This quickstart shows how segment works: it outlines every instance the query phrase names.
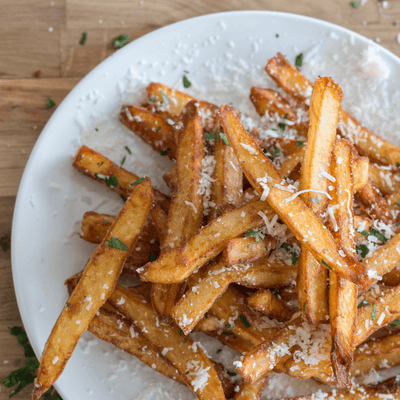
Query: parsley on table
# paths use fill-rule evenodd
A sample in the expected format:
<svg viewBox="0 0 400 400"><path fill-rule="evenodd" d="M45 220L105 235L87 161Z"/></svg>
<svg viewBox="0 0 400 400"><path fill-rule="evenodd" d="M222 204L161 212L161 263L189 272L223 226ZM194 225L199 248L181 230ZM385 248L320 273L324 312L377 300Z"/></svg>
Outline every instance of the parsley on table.
<svg viewBox="0 0 400 400"><path fill-rule="evenodd" d="M51 108L55 106L56 104L51 98L47 98L47 105Z"/></svg>
<svg viewBox="0 0 400 400"><path fill-rule="evenodd" d="M113 46L116 48L121 48L125 46L129 41L130 40L130 36L125 34L122 34L113 39Z"/></svg>
<svg viewBox="0 0 400 400"><path fill-rule="evenodd" d="M10 249L11 242L11 238L8 236L3 236L5 237L1 237L0 242L0 246L4 252Z"/></svg>
<svg viewBox="0 0 400 400"><path fill-rule="evenodd" d="M183 75L183 86L186 88L188 88L192 86L192 84L186 76L187 75Z"/></svg>
<svg viewBox="0 0 400 400"><path fill-rule="evenodd" d="M303 63L303 53L301 53L297 55L295 61L295 66L297 67L301 67Z"/></svg>
<svg viewBox="0 0 400 400"><path fill-rule="evenodd" d="M160 93L162 100L165 105L169 105L170 101L170 100L165 94L163 91L160 91Z"/></svg>
<svg viewBox="0 0 400 400"><path fill-rule="evenodd" d="M110 241L108 240L107 239L106 244L113 248L119 249L127 252L128 246L121 242L118 238L113 237L112 236Z"/></svg>
<svg viewBox="0 0 400 400"><path fill-rule="evenodd" d="M121 162L121 166L123 166L126 160L126 156L124 156Z"/></svg>
<svg viewBox="0 0 400 400"><path fill-rule="evenodd" d="M205 140L213 140L217 139L217 137L215 131L214 129L214 131L208 134L207 134L204 136Z"/></svg>
<svg viewBox="0 0 400 400"><path fill-rule="evenodd" d="M369 251L368 247L364 244L356 246L356 252L360 254L362 258L365 258Z"/></svg>
<svg viewBox="0 0 400 400"><path fill-rule="evenodd" d="M219 131L219 136L221 140L226 144L224 145L230 146L229 142L226 135L224 133L220 132Z"/></svg>
<svg viewBox="0 0 400 400"><path fill-rule="evenodd" d="M82 37L79 43L80 45L84 45L86 43L87 37L87 32L83 32L82 35Z"/></svg>
<svg viewBox="0 0 400 400"><path fill-rule="evenodd" d="M217 351L217 355L218 354L222 352L222 349L218 349Z"/></svg>
<svg viewBox="0 0 400 400"><path fill-rule="evenodd" d="M95 131L98 132L100 130L97 128L95 128Z"/></svg>
<svg viewBox="0 0 400 400"><path fill-rule="evenodd" d="M134 182L130 184L130 186L134 186L138 184L139 184L144 181L144 177L142 177L140 178Z"/></svg>
<svg viewBox="0 0 400 400"><path fill-rule="evenodd" d="M129 147L127 146L125 146L125 150L131 155L132 153Z"/></svg>
<svg viewBox="0 0 400 400"><path fill-rule="evenodd" d="M275 287L273 292L272 293L275 297L279 291L279 288L277 287Z"/></svg>
<svg viewBox="0 0 400 400"><path fill-rule="evenodd" d="M395 204L400 207L400 202L396 202Z"/></svg>

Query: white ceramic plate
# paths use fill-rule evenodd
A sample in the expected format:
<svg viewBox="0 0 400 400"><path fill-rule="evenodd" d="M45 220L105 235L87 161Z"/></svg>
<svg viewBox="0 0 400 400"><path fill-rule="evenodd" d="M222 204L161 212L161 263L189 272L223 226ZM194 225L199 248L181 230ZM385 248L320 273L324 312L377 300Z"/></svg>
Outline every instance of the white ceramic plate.
<svg viewBox="0 0 400 400"><path fill-rule="evenodd" d="M15 208L12 237L12 263L15 288L21 316L36 354L40 356L51 329L68 297L63 280L82 269L95 246L79 239L79 221L85 211L94 210L116 214L123 204L116 194L73 170L71 160L81 142L101 151L117 162L127 155L126 167L141 175L146 173L160 189L165 189L160 177L172 164L131 136L118 122L118 112L123 102L136 101L146 82L154 80L182 89L182 76L185 72L194 85L189 92L218 103L228 102L249 111L248 90L253 85L266 86L269 82L263 69L268 59L280 50L292 63L297 53L304 52L305 62L303 69L312 79L319 73L333 75L344 87L348 105L357 118L379 133L399 130L398 121L389 106L398 99L400 70L399 59L373 42L340 27L307 17L282 13L249 11L209 15L177 23L158 30L139 39L116 52L92 71L78 84L58 107L41 134L31 154L20 185ZM179 385L161 376L131 357L85 333L56 386L64 400L81 399L166 399L195 398L188 389L180 390ZM291 389L289 380L278 389L271 388L268 398L304 393L310 388ZM126 144L133 150L132 156L123 150Z"/></svg>

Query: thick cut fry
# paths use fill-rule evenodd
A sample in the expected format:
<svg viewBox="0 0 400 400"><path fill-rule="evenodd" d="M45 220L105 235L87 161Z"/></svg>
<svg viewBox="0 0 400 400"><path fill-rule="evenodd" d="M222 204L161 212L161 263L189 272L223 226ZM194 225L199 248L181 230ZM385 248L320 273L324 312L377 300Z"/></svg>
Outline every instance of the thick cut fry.
<svg viewBox="0 0 400 400"><path fill-rule="evenodd" d="M361 190L367 185L369 177L368 178L369 168L369 159L366 157L356 157L353 161L352 165L352 169L354 184L354 194Z"/></svg>
<svg viewBox="0 0 400 400"><path fill-rule="evenodd" d="M231 205L238 206L241 202L243 191L243 174L238 161L231 147L226 145L222 140L217 140L215 144L214 154L215 164L212 187L211 200L215 204L210 215L210 219L216 218L221 214L219 207L227 205Z"/></svg>
<svg viewBox="0 0 400 400"><path fill-rule="evenodd" d="M243 357L242 364L238 369L246 382L253 382L255 381L265 374L272 371L275 366L283 359L291 355L290 350L294 345L289 346L290 339L296 332L296 330L303 320L301 315L297 312L293 317L279 332L279 333L270 340L259 344Z"/></svg>
<svg viewBox="0 0 400 400"><path fill-rule="evenodd" d="M354 388L341 390L335 390L332 392L324 393L325 398L331 400L372 400L393 399L397 399L400 394L400 382L394 377L375 385L371 385L359 386ZM316 398L314 394L311 395L287 398L281 400L313 400Z"/></svg>
<svg viewBox="0 0 400 400"><path fill-rule="evenodd" d="M152 252L155 257L158 257L159 253L159 241L155 239L154 225L148 220L138 239L132 251L124 265L123 273L131 273L149 261ZM81 238L89 242L99 244L106 235L112 223L115 221L116 217L105 214L101 214L94 212L86 212L82 218L81 223Z"/></svg>
<svg viewBox="0 0 400 400"><path fill-rule="evenodd" d="M298 196L299 192L292 194L296 190L288 185L272 163L248 134L234 113L231 107L225 105L221 107L220 117L224 130L228 137L229 143L233 147L240 162L243 170L249 181L261 196L261 200L266 200L302 244L308 247L316 259L342 276L356 283L361 283L367 281L367 272L364 266L353 257L340 248L330 233Z"/></svg>
<svg viewBox="0 0 400 400"><path fill-rule="evenodd" d="M293 308L292 308L279 299L269 290L264 289L260 289L249 297L247 302L250 307L273 319L277 319L279 321L287 321L293 316L294 312Z"/></svg>
<svg viewBox="0 0 400 400"><path fill-rule="evenodd" d="M256 234L246 237L236 238L229 240L222 256L225 263L229 265L234 265L244 263L251 263L263 258L267 258L270 253L275 241L272 237L267 235L264 239L260 239Z"/></svg>
<svg viewBox="0 0 400 400"><path fill-rule="evenodd" d="M187 94L162 84L152 82L147 86L148 106L155 110L160 114L172 117L178 117L189 101L194 100L198 103L202 114L204 127L208 131L212 131L215 127L215 119L218 109L218 107L206 101L198 100Z"/></svg>
<svg viewBox="0 0 400 400"><path fill-rule="evenodd" d="M84 145L79 148L74 158L72 165L79 171L105 185L111 188L124 197L127 198L134 189L140 177L120 167L101 154ZM170 201L169 197L160 192L156 189L153 189L154 193L154 202L162 208L166 212L168 212ZM119 183L115 186L114 186L117 182Z"/></svg>
<svg viewBox="0 0 400 400"><path fill-rule="evenodd" d="M372 133L362 126L353 118L341 108L339 115L339 120L338 129L343 136L348 138L354 143L361 154L366 156L383 164L391 164L395 166L398 161L400 164L400 148ZM265 68L266 71L271 78L289 94L304 105L311 94L312 88L312 83L301 74L294 66L289 63L281 53L277 53L277 55L269 60Z"/></svg>
<svg viewBox="0 0 400 400"><path fill-rule="evenodd" d="M183 281L197 269L204 265L222 251L228 241L242 234L251 229L262 226L264 222L259 212L264 213L268 218L272 218L273 212L265 202L259 201L255 201L233 210L210 222L195 235L185 243L179 247L161 255L156 261L147 264L138 271L142 280L160 283L174 283Z"/></svg>
<svg viewBox="0 0 400 400"><path fill-rule="evenodd" d="M330 78L318 78L315 83L311 98L309 111L310 127L307 137L307 144L302 165L299 190L305 192L300 195L305 204L318 216L324 212L328 203L327 192L329 182L326 175L330 169L330 162L336 134L336 129L338 118L338 112L343 95L339 86ZM305 312L310 323L316 324L324 321L328 313L327 296L327 282L328 272L303 244L298 265L298 298L300 304L306 304ZM314 191L311 196L309 189Z"/></svg>
<svg viewBox="0 0 400 400"><path fill-rule="evenodd" d="M181 117L180 122L181 126L178 137L178 145L176 155L176 169L178 185L170 206L165 234L162 240L162 251L179 246L193 236L196 231L200 228L203 217L203 197L200 193L200 184L202 165L205 156L204 152L203 131L201 118L198 107L195 105L195 101L190 101L186 106L186 113ZM157 284L153 285L152 294L153 306L161 316L169 317L183 289L181 284L164 286Z"/></svg>
<svg viewBox="0 0 400 400"><path fill-rule="evenodd" d="M400 174L396 172L391 170L390 167L384 167L371 163L369 166L369 178L375 185L380 191L383 195L387 195L398 192L400 191Z"/></svg>
<svg viewBox="0 0 400 400"><path fill-rule="evenodd" d="M256 381L251 383L245 383L247 382L242 383L239 390L235 396L234 396L233 400L258 400L264 387L268 382L270 375L265 375Z"/></svg>
<svg viewBox="0 0 400 400"><path fill-rule="evenodd" d="M338 387L351 387L350 371L353 359L355 326L357 314L357 285L340 277L330 270L329 275L330 280L329 289L329 313L331 325L332 344L331 359ZM331 166L331 173L335 180L332 194L333 198L328 206L332 208L333 224L332 231L339 244L349 252L355 255L355 235L353 209L353 197L352 160L352 144L347 140L337 140L334 148Z"/></svg>
<svg viewBox="0 0 400 400"><path fill-rule="evenodd" d="M171 188L172 193L175 193L178 185L177 176L177 172L175 166L172 168L163 175L163 179L167 185Z"/></svg>
<svg viewBox="0 0 400 400"><path fill-rule="evenodd" d="M289 103L276 92L270 89L265 89L254 87L252 87L250 91L250 98L257 112L262 117L267 111L272 118L276 115L282 119L287 119L288 123L292 129L296 129L300 135L305 136L307 135L308 128L308 124L302 121L291 107Z"/></svg>
<svg viewBox="0 0 400 400"><path fill-rule="evenodd" d="M304 157L306 146L301 146L296 152L291 155L289 155L287 159L283 162L280 168L280 174L283 176L289 177L289 176L302 161Z"/></svg>
<svg viewBox="0 0 400 400"><path fill-rule="evenodd" d="M179 333L179 329L174 325L161 325L157 317L150 304L143 297L125 289L117 285L114 291L109 298L110 303L119 311L126 315L133 321L140 331L142 335L148 339L158 351L164 354L164 358L170 362L179 372L190 388L199 398L204 400L217 399L225 400L225 398L221 383L211 362L200 348L194 344L192 339Z"/></svg>
<svg viewBox="0 0 400 400"><path fill-rule="evenodd" d="M169 158L175 158L176 146L174 138L173 128L162 116L152 112L145 108L141 107L127 105L123 104L120 114L120 120L125 126L142 139L145 143L149 145L157 152L166 152Z"/></svg>
<svg viewBox="0 0 400 400"><path fill-rule="evenodd" d="M106 236L90 258L80 280L61 313L47 341L41 359L32 399L37 400L56 380L62 372L81 336L98 310L102 306L113 291L124 264L148 218L153 198L152 188L149 180L145 179L142 183L137 186L125 203L115 222L111 226Z"/></svg>

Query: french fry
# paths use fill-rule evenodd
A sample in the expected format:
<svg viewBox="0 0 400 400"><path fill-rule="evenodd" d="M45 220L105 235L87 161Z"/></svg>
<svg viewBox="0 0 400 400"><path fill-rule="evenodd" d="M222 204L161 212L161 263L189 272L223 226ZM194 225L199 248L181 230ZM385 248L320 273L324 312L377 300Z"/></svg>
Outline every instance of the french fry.
<svg viewBox="0 0 400 400"><path fill-rule="evenodd" d="M124 265L123 273L131 273L144 264L149 261L152 252L155 257L158 257L159 253L159 242L155 238L153 224L148 220L132 251ZM108 230L113 222L115 221L116 217L105 214L101 214L94 212L86 212L83 216L81 222L81 238L89 242L99 244L106 235Z"/></svg>
<svg viewBox="0 0 400 400"><path fill-rule="evenodd" d="M177 248L163 254L155 261L147 264L138 271L142 280L160 283L176 283L184 280L193 273L196 269L200 268L221 252L228 241L252 229L262 226L264 222L259 212L264 213L269 219L273 214L271 208L264 202L260 201L256 201L244 205L226 213L220 217L210 222L188 241ZM208 238L213 238L211 242Z"/></svg>
<svg viewBox="0 0 400 400"><path fill-rule="evenodd" d="M83 144L78 150L74 158L72 165L79 171L104 185L105 185L111 188L126 199L134 189L140 177L120 167L101 154L88 147ZM154 193L154 202L160 206L165 212L168 212L170 200L169 197L160 192L156 189L153 189Z"/></svg>
<svg viewBox="0 0 400 400"><path fill-rule="evenodd" d="M303 160L306 146L301 146L296 152L291 155L289 155L287 159L281 164L280 169L280 174L285 177L289 177L291 173L302 161Z"/></svg>
<svg viewBox="0 0 400 400"><path fill-rule="evenodd" d="M260 289L255 293L250 296L247 301L248 306L273 319L277 319L279 321L287 321L293 316L294 312L293 308L292 308L282 301L277 298L270 290L264 289Z"/></svg>
<svg viewBox="0 0 400 400"><path fill-rule="evenodd" d="M268 151L272 147L280 150L285 156L289 156L295 153L299 148L303 146L306 142L299 140L292 139L280 137L270 137L261 141L260 142L260 147Z"/></svg>
<svg viewBox="0 0 400 400"><path fill-rule="evenodd" d="M400 162L400 149L396 146L369 131L361 125L345 111L341 109L339 115L339 121L338 128L342 135L350 139L362 155L368 156L372 160L377 161L382 164L390 164L396 166L396 162ZM281 53L277 53L277 55L269 60L265 68L266 71L271 78L290 95L300 103L306 104L312 89L312 83L301 74L294 66L289 63Z"/></svg>
<svg viewBox="0 0 400 400"><path fill-rule="evenodd" d="M309 111L310 127L307 137L308 142L305 151L301 172L299 190L306 191L300 195L303 201L318 217L324 212L328 203L327 193L329 184L327 174L330 168L331 157L336 135L336 129L338 118L338 112L343 95L339 86L330 78L319 78L315 82L311 98ZM325 317L328 313L327 296L327 282L328 272L303 244L299 259L298 268L298 294L299 304L305 304L306 315L309 321L314 324L325 321ZM309 190L313 190L315 194L310 197Z"/></svg>
<svg viewBox="0 0 400 400"><path fill-rule="evenodd" d="M386 199L388 206L390 210L394 210L399 211L400 209L400 192L398 192L387 196Z"/></svg>
<svg viewBox="0 0 400 400"><path fill-rule="evenodd" d="M354 184L354 192L356 193L361 190L367 185L369 177L369 159L366 157L357 157L353 161L352 165L352 169Z"/></svg>
<svg viewBox="0 0 400 400"><path fill-rule="evenodd" d="M109 298L110 303L119 311L126 315L133 321L140 331L143 336L148 339L159 352L164 354L164 358L170 362L178 371L184 379L192 391L201 399L207 400L212 399L219 399L224 400L225 398L221 383L211 362L206 356L202 350L195 345L192 339L179 333L179 329L174 325L160 324L156 314L153 310L151 304L146 301L143 297L117 285L114 291ZM168 351L164 352L167 347Z"/></svg>
<svg viewBox="0 0 400 400"><path fill-rule="evenodd" d="M177 174L175 166L172 168L163 175L163 179L167 185L171 188L172 193L175 193L178 185L177 178Z"/></svg>
<svg viewBox="0 0 400 400"><path fill-rule="evenodd" d="M380 166L373 163L369 164L369 178L375 185L380 191L384 195L389 195L400 191L400 174L385 167Z"/></svg>
<svg viewBox="0 0 400 400"><path fill-rule="evenodd" d="M181 127L179 133L176 157L177 189L172 199L169 211L166 231L161 243L162 251L176 247L187 241L200 228L203 218L203 197L200 193L200 184L202 165L205 156L204 149L202 121L199 110L194 101L190 101L186 106L186 112L180 119ZM179 284L165 286L154 284L152 290L152 302L153 306L161 316L170 317L173 308L183 290L183 286Z"/></svg>
<svg viewBox="0 0 400 400"><path fill-rule="evenodd" d="M236 238L229 240L225 249L224 249L222 257L224 262L229 265L234 265L244 263L249 263L254 262L260 259L267 258L271 251L275 243L275 239L268 235L262 239L258 237L256 233L254 235L250 232L253 235L245 237Z"/></svg>
<svg viewBox="0 0 400 400"><path fill-rule="evenodd" d="M357 314L357 285L340 277L335 272L329 271L329 312L331 327L332 342L331 359L338 387L351 387L350 371L353 360L355 326ZM349 252L355 254L355 235L353 209L353 187L351 154L353 149L350 141L342 139L336 141L333 153L331 167L331 173L335 180L333 184L334 188L329 206L332 207L333 224L332 231L339 244Z"/></svg>
<svg viewBox="0 0 400 400"><path fill-rule="evenodd" d="M385 285L392 286L396 286L400 285L400 270L397 268L382 276L382 281Z"/></svg>
<svg viewBox="0 0 400 400"><path fill-rule="evenodd" d="M254 382L250 383L243 382L240 387L239 391L237 393L232 400L258 400L264 387L268 382L270 375L266 375L261 377L261 378Z"/></svg>
<svg viewBox="0 0 400 400"><path fill-rule="evenodd" d="M335 390L333 392L325 393L324 394L326 398L334 400L338 399L343 400L368 400L396 399L400 394L400 382L394 377L375 385L371 385L359 386L351 389ZM287 398L281 400L311 400L316 399L314 395L310 395Z"/></svg>
<svg viewBox="0 0 400 400"><path fill-rule="evenodd" d="M165 231L167 223L167 215L159 206L155 205L154 204L150 212L151 217L153 224L156 229L159 239L160 243L161 242L165 236Z"/></svg>
<svg viewBox="0 0 400 400"><path fill-rule="evenodd" d="M169 124L165 118L145 108L123 104L120 114L120 120L125 126L142 139L145 143L149 145L157 152L165 152L168 157L172 159L175 158L176 146L174 136L173 127Z"/></svg>
<svg viewBox="0 0 400 400"><path fill-rule="evenodd" d="M265 157L262 151L246 131L230 106L223 105L220 111L220 119L230 144L234 149L244 172L251 184L261 196L261 200L265 199L292 232L303 245L307 246L317 260L340 275L358 284L367 281L367 272L365 267L352 256L346 253L334 240L332 236L314 214L297 195L301 193L294 193L294 189L290 188L286 182L269 159ZM313 232L311 239L308 232Z"/></svg>
<svg viewBox="0 0 400 400"><path fill-rule="evenodd" d="M290 342L290 338L295 334L296 330L303 320L301 314L302 313L296 313L290 321L280 330L278 334L271 339L260 344L255 347L243 357L242 364L238 368L245 381L250 383L255 381L265 374L272 371L275 366L282 360L291 356L290 352L291 348L288 344ZM283 350L278 350L280 346Z"/></svg>
<svg viewBox="0 0 400 400"><path fill-rule="evenodd" d="M267 111L271 117L277 115L282 119L286 119L289 121L290 127L298 131L299 135L306 136L308 129L308 124L301 121L298 122L299 118L288 102L284 99L276 92L270 89L265 89L254 87L252 87L250 91L250 98L258 114L262 117Z"/></svg>
<svg viewBox="0 0 400 400"><path fill-rule="evenodd" d="M153 198L152 188L149 180L145 179L142 183L138 184L125 203L115 222L111 226L107 234L90 258L80 280L61 313L48 339L43 352L32 397L36 400L55 382L63 370L77 344L80 337L86 329L98 310L112 293L125 262L148 218Z"/></svg>
<svg viewBox="0 0 400 400"><path fill-rule="evenodd" d="M156 111L160 114L174 118L178 117L181 112L190 100L194 100L198 103L204 120L204 128L208 131L212 132L215 128L215 117L218 110L218 107L206 101L198 100L187 94L162 84L152 82L147 87L147 92L148 100L147 105L154 111Z"/></svg>

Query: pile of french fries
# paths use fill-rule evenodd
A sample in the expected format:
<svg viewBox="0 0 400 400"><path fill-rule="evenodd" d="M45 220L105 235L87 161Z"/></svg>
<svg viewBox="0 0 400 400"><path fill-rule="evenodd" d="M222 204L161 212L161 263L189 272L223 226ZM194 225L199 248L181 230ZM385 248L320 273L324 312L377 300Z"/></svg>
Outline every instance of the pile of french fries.
<svg viewBox="0 0 400 400"><path fill-rule="evenodd" d="M162 374L188 387L201 399L258 399L272 372L283 373L299 379L313 379L339 388L319 398L340 399L400 399L400 379L395 377L372 386L358 386L352 378L400 364L400 272L400 234L397 227L400 208L400 149L370 132L341 108L343 92L331 78L321 76L312 84L279 53L268 61L265 70L279 86L278 90L252 87L249 96L259 116L269 115L282 132L281 137L260 138L258 129L245 130L239 112L229 105L217 106L159 83L150 83L147 88L147 99L141 106L123 105L120 115L121 122L155 150L175 161L174 167L163 176L172 193L171 198L153 189L149 180L124 169L90 148L82 145L72 162L76 169L117 192L126 201L117 217L88 211L82 218L82 239L99 244L83 271L67 280L70 297L50 335L42 356L32 399L37 400L58 378L85 330L129 353ZM243 378L238 384L232 383L224 367L210 360L200 344L188 335L194 331L206 333L243 356L234 363ZM116 283L121 273L139 276L142 284L126 289ZM296 139L285 138L285 130L297 135Z"/></svg>

